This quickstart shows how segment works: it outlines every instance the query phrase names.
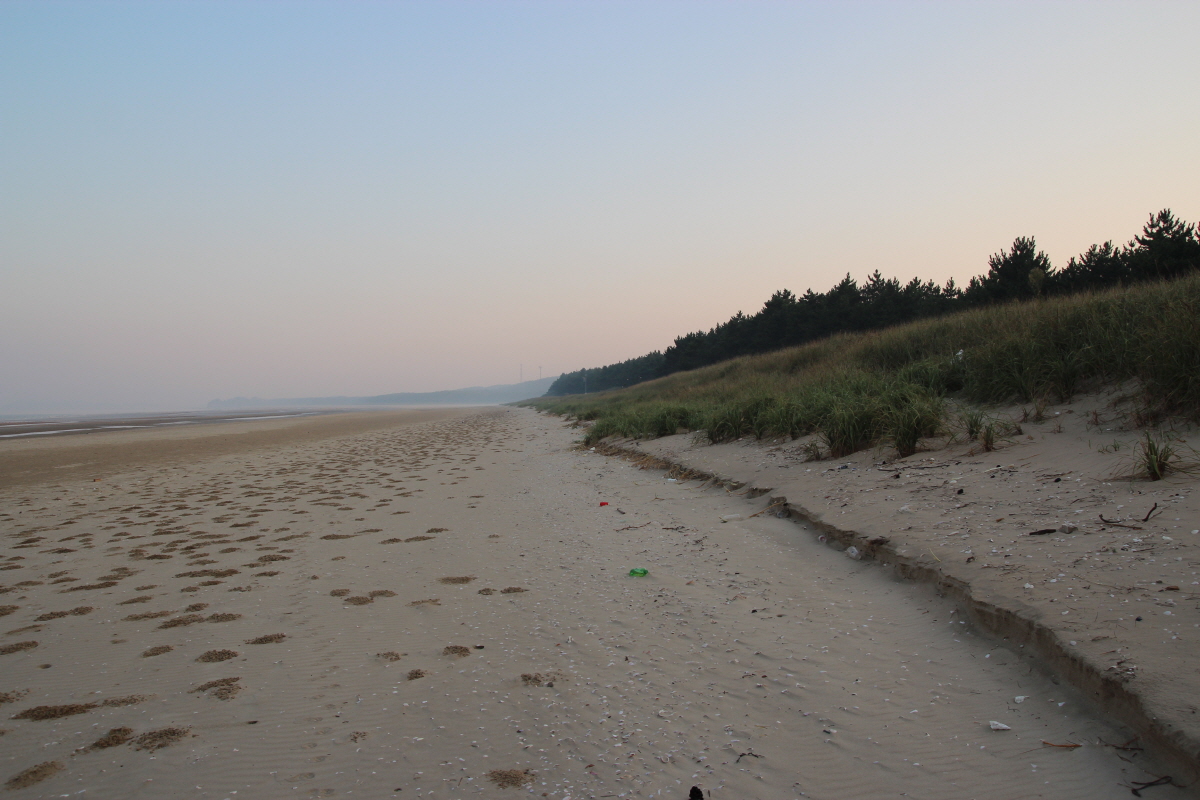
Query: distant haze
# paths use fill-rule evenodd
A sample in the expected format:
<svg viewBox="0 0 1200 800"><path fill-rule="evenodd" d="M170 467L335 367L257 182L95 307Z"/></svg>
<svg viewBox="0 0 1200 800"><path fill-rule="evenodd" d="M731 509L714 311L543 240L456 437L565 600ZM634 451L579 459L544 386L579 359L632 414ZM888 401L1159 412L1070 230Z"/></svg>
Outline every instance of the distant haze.
<svg viewBox="0 0 1200 800"><path fill-rule="evenodd" d="M1160 207L1194 223L1200 216L1200 59L1196 58L1198 3L660 2L69 2L8 0L0 9L0 413L196 409L214 398L361 396L513 383L638 356L761 305L776 288L825 290L845 273L965 280L1019 235L1033 235L1058 267L1094 242L1129 239Z"/></svg>
<svg viewBox="0 0 1200 800"><path fill-rule="evenodd" d="M512 384L418 393L395 393L365 397L338 396L303 398L273 398L269 399L237 397L210 401L206 407L211 410L221 410L296 407L316 408L374 406L486 405L496 405L543 396L558 376Z"/></svg>

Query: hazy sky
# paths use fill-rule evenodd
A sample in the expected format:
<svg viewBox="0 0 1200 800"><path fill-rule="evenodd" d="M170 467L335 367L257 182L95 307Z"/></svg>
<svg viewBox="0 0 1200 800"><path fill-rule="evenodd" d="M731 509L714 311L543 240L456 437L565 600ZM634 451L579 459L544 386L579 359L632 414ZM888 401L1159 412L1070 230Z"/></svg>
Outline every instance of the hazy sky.
<svg viewBox="0 0 1200 800"><path fill-rule="evenodd" d="M760 305L776 288L825 290L845 273L964 280L1019 235L1034 235L1058 267L1095 241L1131 239L1151 212L1167 206L1188 221L1200 219L1200 3L632 2L5 2L0 11L0 412L196 408L215 397L268 397L420 391L516 381L522 362L526 379L637 356Z"/></svg>

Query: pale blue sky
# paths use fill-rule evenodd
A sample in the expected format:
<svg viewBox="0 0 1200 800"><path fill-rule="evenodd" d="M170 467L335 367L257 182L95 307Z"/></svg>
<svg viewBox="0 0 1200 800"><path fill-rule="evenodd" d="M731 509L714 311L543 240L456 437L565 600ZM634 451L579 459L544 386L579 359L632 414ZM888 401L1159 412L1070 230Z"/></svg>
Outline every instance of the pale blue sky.
<svg viewBox="0 0 1200 800"><path fill-rule="evenodd" d="M215 397L374 394L516 381L521 362L527 378L638 356L741 311L754 312L776 288L824 290L845 273L966 279L1019 235L1034 235L1057 266L1095 241L1130 239L1152 211L1168 206L1190 222L1200 218L1200 3L339 2L10 2L0 14L0 411L194 408Z"/></svg>

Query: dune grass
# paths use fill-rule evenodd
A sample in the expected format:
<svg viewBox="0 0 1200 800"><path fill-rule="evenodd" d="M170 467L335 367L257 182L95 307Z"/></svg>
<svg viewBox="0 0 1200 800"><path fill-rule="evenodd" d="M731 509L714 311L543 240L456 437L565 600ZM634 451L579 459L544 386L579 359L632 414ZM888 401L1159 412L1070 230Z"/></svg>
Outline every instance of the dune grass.
<svg viewBox="0 0 1200 800"><path fill-rule="evenodd" d="M1081 391L1106 385L1131 384L1145 422L1169 413L1200 419L1200 274L1178 280L1053 299L1000 305L866 333L846 334L766 354L741 358L600 394L535 399L522 404L584 421L594 421L584 437L589 444L611 435L646 438L703 430L714 443L743 437L778 438L817 434L828 455L838 457L880 443L893 445L902 456L916 451L920 440L944 430L951 412L946 400L955 399L975 404L1065 402ZM955 418L973 439L990 432L986 415L968 409Z"/></svg>

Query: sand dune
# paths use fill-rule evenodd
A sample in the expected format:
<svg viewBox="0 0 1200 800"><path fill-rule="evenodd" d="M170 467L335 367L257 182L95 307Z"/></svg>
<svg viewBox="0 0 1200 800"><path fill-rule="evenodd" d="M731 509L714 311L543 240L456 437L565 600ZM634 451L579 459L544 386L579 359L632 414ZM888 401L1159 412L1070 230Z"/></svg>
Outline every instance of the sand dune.
<svg viewBox="0 0 1200 800"><path fill-rule="evenodd" d="M981 636L934 594L820 545L810 531L769 514L725 524L720 518L765 505L571 447L574 431L524 409L444 414L369 414L269 423L190 440L161 430L124 433L88 453L51 441L1 448L4 634L0 638L3 775L16 796L186 798L543 796L552 798L687 797L693 785L721 797L1127 798L1131 787L1161 775L1143 752L1117 749L1132 736L1021 655Z"/></svg>

